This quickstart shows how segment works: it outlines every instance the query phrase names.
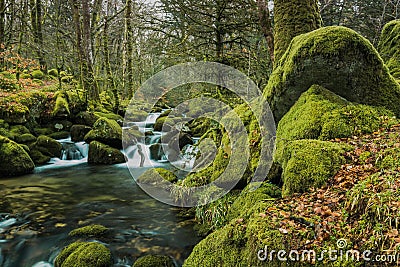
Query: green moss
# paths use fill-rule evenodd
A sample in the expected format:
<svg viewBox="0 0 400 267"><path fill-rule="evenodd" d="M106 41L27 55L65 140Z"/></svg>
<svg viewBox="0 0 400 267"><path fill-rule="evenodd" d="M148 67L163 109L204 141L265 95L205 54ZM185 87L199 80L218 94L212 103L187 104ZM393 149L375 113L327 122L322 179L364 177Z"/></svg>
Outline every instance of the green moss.
<svg viewBox="0 0 400 267"><path fill-rule="evenodd" d="M30 146L31 149L40 151L43 154L50 157L56 157L60 158L61 156L62 146L60 143L53 139L47 136L41 135L40 135L35 143Z"/></svg>
<svg viewBox="0 0 400 267"><path fill-rule="evenodd" d="M370 42L354 31L343 27L325 27L312 32L300 35L294 38L279 64L272 74L265 90L264 94L272 109L276 121L278 123L303 93L308 90L312 85L317 84L342 97L353 102L375 106L384 106L393 111L396 115L400 115L400 105L393 105L392 100L400 98L400 86L389 73L380 56Z"/></svg>
<svg viewBox="0 0 400 267"><path fill-rule="evenodd" d="M300 140L296 141L290 142L285 149L282 159L277 161L283 166L283 196L288 196L294 193L301 193L306 192L311 188L318 188L325 185L329 178L332 178L340 168L346 161L343 155L346 150L350 150L352 148L334 143L324 141L312 140Z"/></svg>
<svg viewBox="0 0 400 267"><path fill-rule="evenodd" d="M279 0L274 2L274 32L275 62L278 62L286 51L291 41L295 36L312 31L321 27L322 20L319 12L318 1L312 0L297 0L293 1Z"/></svg>
<svg viewBox="0 0 400 267"><path fill-rule="evenodd" d="M400 79L400 20L393 20L385 25L382 32L378 46L378 50L385 62L388 67L390 72L396 79Z"/></svg>
<svg viewBox="0 0 400 267"><path fill-rule="evenodd" d="M73 76L63 76L61 79L62 82L68 84L72 82L73 80Z"/></svg>
<svg viewBox="0 0 400 267"><path fill-rule="evenodd" d="M122 122L124 119L119 115L112 113L95 112L94 111L94 115L99 116L97 117L102 117L113 120Z"/></svg>
<svg viewBox="0 0 400 267"><path fill-rule="evenodd" d="M146 171L140 176L138 177L137 181L140 183L148 184L152 184L163 183L163 180L160 179L160 176L166 181L170 183L176 183L178 179L176 175L170 171L162 168L153 168Z"/></svg>
<svg viewBox="0 0 400 267"><path fill-rule="evenodd" d="M56 140L67 139L70 135L70 133L66 131L62 131L58 132L55 132L48 135L49 137L54 139Z"/></svg>
<svg viewBox="0 0 400 267"><path fill-rule="evenodd" d="M36 142L37 138L31 134L29 133L25 133L27 134L18 135L16 136L15 141L21 144L26 144Z"/></svg>
<svg viewBox="0 0 400 267"><path fill-rule="evenodd" d="M45 74L40 70L36 70L32 72L31 75L34 79L37 79L42 80L45 76Z"/></svg>
<svg viewBox="0 0 400 267"><path fill-rule="evenodd" d="M55 262L55 267L108 267L112 265L112 259L110 251L102 244L97 243L93 242L75 242L70 245L62 250L60 254L56 257Z"/></svg>
<svg viewBox="0 0 400 267"><path fill-rule="evenodd" d="M278 125L277 134L277 149L275 154L275 158L280 158L287 143L294 140L307 139L312 139L329 140L337 138L342 138L371 133L381 128L387 128L397 123L397 120L393 118L393 113L386 109L351 103L322 87L314 84L309 90L302 94L296 102L280 121Z"/></svg>
<svg viewBox="0 0 400 267"><path fill-rule="evenodd" d="M30 156L34 163L38 165L42 165L47 163L49 162L51 158L48 156L43 155L43 153L38 150L34 149L31 149L29 153Z"/></svg>
<svg viewBox="0 0 400 267"><path fill-rule="evenodd" d="M398 170L400 167L400 148L391 148L393 149L388 149L381 153L377 156L376 165L379 169L384 170Z"/></svg>
<svg viewBox="0 0 400 267"><path fill-rule="evenodd" d="M27 73L24 73L20 75L20 78L23 79L29 79L33 77L31 75Z"/></svg>
<svg viewBox="0 0 400 267"><path fill-rule="evenodd" d="M48 75L54 77L58 77L58 70L56 69L51 69L49 70L48 71Z"/></svg>
<svg viewBox="0 0 400 267"><path fill-rule="evenodd" d="M55 95L56 99L56 103L54 108L52 114L54 117L68 117L70 114L69 104L67 99L67 94L60 92L62 93L58 93Z"/></svg>
<svg viewBox="0 0 400 267"><path fill-rule="evenodd" d="M103 164L108 165L124 163L126 162L124 154L118 149L109 146L97 141L92 141L89 146L88 163L91 164Z"/></svg>
<svg viewBox="0 0 400 267"><path fill-rule="evenodd" d="M166 256L158 255L147 255L142 257L141 257L136 261L135 262L132 267L174 267L175 265L173 261L170 257Z"/></svg>
<svg viewBox="0 0 400 267"><path fill-rule="evenodd" d="M105 118L99 118L95 123L92 130L85 135L84 139L86 143L90 143L93 141L98 141L105 144L119 149L122 148L122 129L120 125L116 121Z"/></svg>
<svg viewBox="0 0 400 267"><path fill-rule="evenodd" d="M12 134L17 135L29 134L30 132L25 126L21 125L13 125L15 126L11 126L10 131Z"/></svg>
<svg viewBox="0 0 400 267"><path fill-rule="evenodd" d="M33 162L26 151L19 145L13 141L5 137L0 136L0 177L16 176L31 173L35 167Z"/></svg>
<svg viewBox="0 0 400 267"><path fill-rule="evenodd" d="M128 109L125 115L125 119L126 119L132 122L138 122L145 121L148 115L148 113L142 110L138 110Z"/></svg>
<svg viewBox="0 0 400 267"><path fill-rule="evenodd" d="M95 224L96 225L91 225L79 228L71 231L69 234L70 237L99 237L104 236L104 235L108 230L109 229L101 225Z"/></svg>
<svg viewBox="0 0 400 267"><path fill-rule="evenodd" d="M50 128L34 128L34 133L36 136L45 135L47 136L52 134L53 133L55 132Z"/></svg>

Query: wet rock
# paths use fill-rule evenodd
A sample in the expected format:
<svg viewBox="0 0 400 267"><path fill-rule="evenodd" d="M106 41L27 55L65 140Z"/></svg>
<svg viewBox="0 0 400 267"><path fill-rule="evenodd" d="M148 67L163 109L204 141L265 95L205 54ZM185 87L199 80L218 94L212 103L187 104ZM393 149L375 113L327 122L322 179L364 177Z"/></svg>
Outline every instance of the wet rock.
<svg viewBox="0 0 400 267"><path fill-rule="evenodd" d="M56 157L60 158L62 153L62 146L60 143L53 139L47 136L42 135L38 137L36 142L30 146L30 149L40 151L43 155L51 157Z"/></svg>
<svg viewBox="0 0 400 267"><path fill-rule="evenodd" d="M142 257L141 257L134 263L132 267L174 267L175 265L172 259L173 258L167 257L169 256L155 255L147 255Z"/></svg>
<svg viewBox="0 0 400 267"><path fill-rule="evenodd" d="M23 175L24 174L31 173L35 167L33 162L26 151L19 145L13 141L5 137L0 136L0 176L2 177Z"/></svg>
<svg viewBox="0 0 400 267"><path fill-rule="evenodd" d="M63 249L60 254L56 257L55 262L55 267L76 267L80 266L85 267L107 267L112 265L112 258L110 250L102 244L95 242L75 242Z"/></svg>
<svg viewBox="0 0 400 267"><path fill-rule="evenodd" d="M107 145L101 143L97 141L94 141L90 143L89 148L88 163L93 164L101 164L108 165L124 163L126 162L125 159L124 154L117 149L111 147Z"/></svg>
<svg viewBox="0 0 400 267"><path fill-rule="evenodd" d="M113 120L108 119L104 118L100 118L95 123L92 130L85 135L84 139L86 143L90 143L93 141L98 141L107 145L120 149L122 148L122 128L118 123Z"/></svg>
<svg viewBox="0 0 400 267"><path fill-rule="evenodd" d="M75 125L71 127L71 140L74 142L79 142L84 141L84 138L85 136L92 128L88 126L84 125Z"/></svg>

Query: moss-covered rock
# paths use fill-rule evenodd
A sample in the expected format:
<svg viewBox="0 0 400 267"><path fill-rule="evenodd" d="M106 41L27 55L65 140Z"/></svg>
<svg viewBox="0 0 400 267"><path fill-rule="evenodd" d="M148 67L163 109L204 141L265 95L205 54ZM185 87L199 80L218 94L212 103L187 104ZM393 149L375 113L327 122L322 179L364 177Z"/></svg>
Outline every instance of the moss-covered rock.
<svg viewBox="0 0 400 267"><path fill-rule="evenodd" d="M98 116L99 118L102 117L109 119L114 120L121 124L123 121L123 117L120 116L120 115L113 113L98 112L94 112L94 115Z"/></svg>
<svg viewBox="0 0 400 267"><path fill-rule="evenodd" d="M97 141L92 141L89 146L88 161L89 164L103 164L108 165L124 163L126 162L125 159L124 154L119 150L115 148L109 146Z"/></svg>
<svg viewBox="0 0 400 267"><path fill-rule="evenodd" d="M274 32L275 62L278 62L286 51L291 41L295 36L315 30L321 27L322 20L319 12L318 1L314 0L296 0L292 1L282 0L276 0L274 3Z"/></svg>
<svg viewBox="0 0 400 267"><path fill-rule="evenodd" d="M15 139L16 142L22 144L27 144L36 142L37 138L33 135L29 133L24 133L26 134L18 135L16 136Z"/></svg>
<svg viewBox="0 0 400 267"><path fill-rule="evenodd" d="M393 111L396 115L400 115L400 105L393 105L393 99L400 99L400 86L390 74L376 50L369 41L354 31L344 27L337 27L333 26L323 28L295 37L277 67L272 74L265 90L264 95L269 102L277 123L283 117L299 98L303 92L307 91L313 84L317 84L350 101L375 106L384 106Z"/></svg>
<svg viewBox="0 0 400 267"><path fill-rule="evenodd" d="M31 73L32 78L41 80L44 79L45 75L41 70L36 70Z"/></svg>
<svg viewBox="0 0 400 267"><path fill-rule="evenodd" d="M116 121L104 118L99 118L93 126L93 129L87 133L84 139L86 143L90 143L93 141L98 141L107 145L109 145L115 148L122 149L122 128Z"/></svg>
<svg viewBox="0 0 400 267"><path fill-rule="evenodd" d="M75 120L75 124L85 125L91 127L93 127L94 123L100 118L93 113L89 112L80 112L80 113L76 115Z"/></svg>
<svg viewBox="0 0 400 267"><path fill-rule="evenodd" d="M58 77L58 70L56 69L51 69L49 70L48 71L48 75L52 77L56 77L54 78Z"/></svg>
<svg viewBox="0 0 400 267"><path fill-rule="evenodd" d="M94 224L96 225L90 225L76 229L72 230L69 234L70 237L96 237L96 238L104 236L107 233L108 229L108 228L102 225Z"/></svg>
<svg viewBox="0 0 400 267"><path fill-rule="evenodd" d="M191 267L194 266L203 266L207 267L216 266L265 266L266 263L259 260L257 256L259 250L267 246L272 250L276 250L285 249L284 235L277 230L278 222L265 214L265 210L274 206L273 198L266 193L270 192L274 193L275 189L271 188L267 185L264 185L254 191L249 188L241 193L241 194L234 202L229 212L228 216L231 220L226 226L212 233L199 243L195 247L183 266ZM281 266L269 261L268 266Z"/></svg>
<svg viewBox="0 0 400 267"><path fill-rule="evenodd" d="M29 154L31 158L36 165L42 165L48 163L50 161L51 157L44 155L43 154L43 153L38 150L34 149L30 149Z"/></svg>
<svg viewBox="0 0 400 267"><path fill-rule="evenodd" d="M36 136L45 135L47 136L53 133L55 131L51 128L34 128L33 132Z"/></svg>
<svg viewBox="0 0 400 267"><path fill-rule="evenodd" d="M177 182L178 179L176 175L170 171L162 168L153 168L146 171L136 179L138 183L147 184L152 184L163 185L168 186L168 183L173 183Z"/></svg>
<svg viewBox="0 0 400 267"><path fill-rule="evenodd" d="M130 109L126 111L125 118L127 121L134 122L138 122L145 121L148 115L148 113L142 110L133 110Z"/></svg>
<svg viewBox="0 0 400 267"><path fill-rule="evenodd" d="M43 154L50 157L56 157L60 158L62 153L62 146L60 143L53 139L47 136L42 135L38 137L36 142L30 146L31 149L40 151Z"/></svg>
<svg viewBox="0 0 400 267"><path fill-rule="evenodd" d="M71 138L72 142L79 142L84 141L84 138L87 133L92 129L91 127L84 125L73 125L70 130L71 132Z"/></svg>
<svg viewBox="0 0 400 267"><path fill-rule="evenodd" d="M108 267L112 265L112 260L111 251L102 244L94 242L75 242L63 249L60 254L56 257L55 262L55 267Z"/></svg>
<svg viewBox="0 0 400 267"><path fill-rule="evenodd" d="M25 126L21 125L13 125L15 126L11 126L9 132L11 136L12 134L12 139L16 139L18 137L16 136L21 136L25 134L30 134L30 132Z"/></svg>
<svg viewBox="0 0 400 267"><path fill-rule="evenodd" d="M68 97L66 93L60 92L55 95L56 101L56 103L52 113L52 116L56 118L65 118L69 117L70 113L69 105L68 101Z"/></svg>
<svg viewBox="0 0 400 267"><path fill-rule="evenodd" d="M340 168L346 161L344 156L344 152L351 149L351 147L343 146L335 143L315 140L299 140L288 143L285 149L282 159L277 161L282 164L283 170L282 181L283 179L283 196L288 196L294 193L301 193L306 192L311 188L318 188L325 185L329 178L333 177Z"/></svg>
<svg viewBox="0 0 400 267"><path fill-rule="evenodd" d="M28 154L21 146L7 138L0 135L0 177L16 176L26 174L32 172L35 166Z"/></svg>
<svg viewBox="0 0 400 267"><path fill-rule="evenodd" d="M48 135L49 137L54 139L57 140L65 139L69 138L70 134L68 131L57 131L59 132L55 132Z"/></svg>
<svg viewBox="0 0 400 267"><path fill-rule="evenodd" d="M337 95L322 87L314 84L310 89L301 95L301 96L280 121L278 125L277 134L277 149L275 154L275 158L280 158L287 143L294 140L307 139L311 139L328 140L336 138L342 138L374 132L382 127L388 127L393 124L397 123L392 112L383 108L379 108L351 103Z"/></svg>
<svg viewBox="0 0 400 267"><path fill-rule="evenodd" d="M159 255L147 255L142 257L141 257L137 260L135 262L132 267L174 267L175 265L171 257Z"/></svg>
<svg viewBox="0 0 400 267"><path fill-rule="evenodd" d="M385 25L382 32L378 46L378 50L380 54L384 60L390 72L396 79L400 79L400 20L393 20Z"/></svg>

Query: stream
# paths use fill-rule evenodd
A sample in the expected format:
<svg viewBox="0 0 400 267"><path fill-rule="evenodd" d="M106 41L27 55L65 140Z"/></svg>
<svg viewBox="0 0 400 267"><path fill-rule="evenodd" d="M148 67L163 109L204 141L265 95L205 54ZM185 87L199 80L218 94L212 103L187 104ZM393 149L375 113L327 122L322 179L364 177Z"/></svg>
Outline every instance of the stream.
<svg viewBox="0 0 400 267"><path fill-rule="evenodd" d="M77 240L67 236L71 230L91 224L102 224L110 229L105 245L110 249L113 255L115 266L131 266L138 257L149 254L169 255L175 260L177 267L181 265L199 239L196 235L191 221L186 221L177 215L179 210L161 203L145 194L136 184L129 171L126 164L107 166L93 166L87 164L87 144L82 142L74 144L68 140L60 140L65 150L61 159L52 159L50 164L36 168L33 174L24 176L0 180L0 266L9 267L44 267L53 266L54 260L63 247ZM135 169L134 173L136 177L152 166L170 167L162 155L158 161L147 158L143 167ZM147 120L137 124L145 130L150 130L159 114L150 114ZM154 133L143 146L147 151L153 143L158 142L162 133ZM128 159L136 161L138 157L132 147L132 154ZM188 148L192 153L193 147Z"/></svg>

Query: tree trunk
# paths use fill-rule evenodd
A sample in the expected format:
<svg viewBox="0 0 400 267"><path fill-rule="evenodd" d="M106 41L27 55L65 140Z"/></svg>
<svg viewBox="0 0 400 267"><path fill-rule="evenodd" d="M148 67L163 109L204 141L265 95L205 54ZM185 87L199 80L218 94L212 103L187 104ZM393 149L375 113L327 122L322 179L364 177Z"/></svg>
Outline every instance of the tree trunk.
<svg viewBox="0 0 400 267"><path fill-rule="evenodd" d="M274 37L272 25L270 17L270 12L268 6L268 5L265 0L257 0L258 12L260 26L263 34L266 40L270 57L271 61L274 62Z"/></svg>
<svg viewBox="0 0 400 267"><path fill-rule="evenodd" d="M0 0L0 53L3 53L5 48L5 0ZM0 59L0 65L1 71L3 70L5 65L3 56Z"/></svg>
<svg viewBox="0 0 400 267"><path fill-rule="evenodd" d="M133 48L132 41L133 43L132 32L132 0L126 0L125 15L124 39L123 50L123 85L126 97L127 95L129 99L133 97L133 58L132 60L133 52Z"/></svg>
<svg viewBox="0 0 400 267"><path fill-rule="evenodd" d="M282 57L288 48L291 41L295 36L315 30L321 27L322 20L319 12L318 1L316 0L274 0L274 17L275 23L274 27L275 31L274 47L275 53L275 62L274 66L276 67Z"/></svg>
<svg viewBox="0 0 400 267"><path fill-rule="evenodd" d="M44 58L44 54L45 54L43 50L44 44L43 40L42 23L43 16L42 13L42 1L40 0L30 0L31 12L31 21L34 40L35 45L36 49L36 55L40 65L40 68L45 71L46 69L46 63Z"/></svg>

